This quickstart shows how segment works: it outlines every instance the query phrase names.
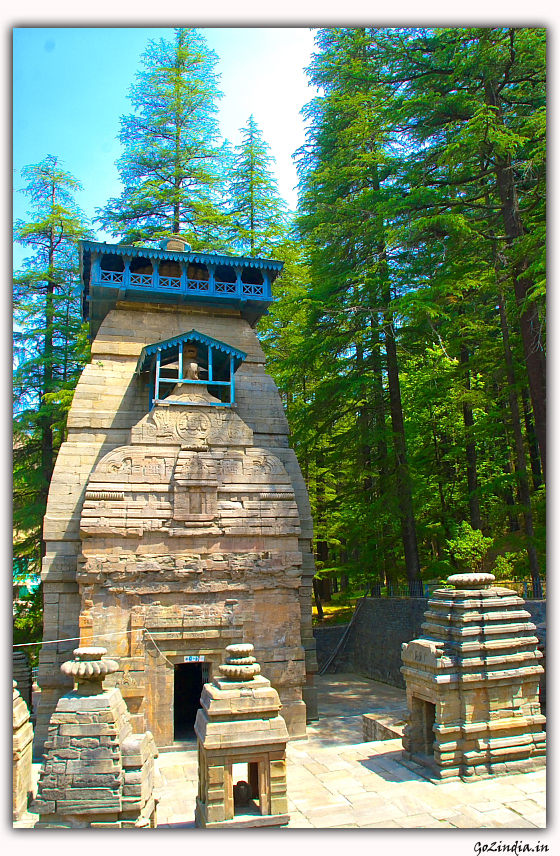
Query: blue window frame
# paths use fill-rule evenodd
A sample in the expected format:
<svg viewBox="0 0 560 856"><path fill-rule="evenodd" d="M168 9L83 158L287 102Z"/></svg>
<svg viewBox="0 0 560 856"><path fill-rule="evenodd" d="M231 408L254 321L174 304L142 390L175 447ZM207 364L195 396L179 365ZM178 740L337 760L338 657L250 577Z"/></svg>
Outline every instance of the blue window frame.
<svg viewBox="0 0 560 856"><path fill-rule="evenodd" d="M173 400L173 388L179 383L205 386L217 402L203 402L215 406L231 406L235 404L235 373L247 355L241 351L210 337L193 330L185 334L144 347L138 361L136 371L137 375L149 375L149 407L163 400L168 404L184 404L185 401ZM189 365L194 362L197 366L198 379L194 377Z"/></svg>

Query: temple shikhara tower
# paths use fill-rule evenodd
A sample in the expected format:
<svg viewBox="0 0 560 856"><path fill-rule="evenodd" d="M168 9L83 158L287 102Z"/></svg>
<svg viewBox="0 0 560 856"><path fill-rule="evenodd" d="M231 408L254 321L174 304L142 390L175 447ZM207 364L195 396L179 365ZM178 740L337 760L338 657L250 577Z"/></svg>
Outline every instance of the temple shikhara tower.
<svg viewBox="0 0 560 856"><path fill-rule="evenodd" d="M203 685L216 676L227 646L251 641L264 672L279 696L290 737L304 736L307 719L317 716L313 682L316 660L311 626L312 522L307 492L295 455L288 443L288 425L277 388L264 367L264 356L253 328L272 301L271 284L282 268L281 261L194 253L180 239L171 238L159 250L88 242L81 244L85 315L91 327L92 357L78 384L68 419L68 437L60 450L51 484L44 527L47 550L43 565L44 601L44 641L63 640L42 647L39 674L41 698L37 721L37 750L43 750L49 719L60 697L72 687L59 668L80 647L103 646L120 666L104 683L121 688L136 732L151 731L159 748L191 734Z"/></svg>

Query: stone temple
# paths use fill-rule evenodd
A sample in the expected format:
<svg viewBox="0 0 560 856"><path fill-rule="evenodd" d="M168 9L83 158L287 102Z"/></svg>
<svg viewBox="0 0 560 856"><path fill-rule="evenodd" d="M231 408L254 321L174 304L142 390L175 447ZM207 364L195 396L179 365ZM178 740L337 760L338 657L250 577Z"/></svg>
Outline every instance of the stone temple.
<svg viewBox="0 0 560 856"><path fill-rule="evenodd" d="M61 640L43 646L39 670L41 698L37 719L35 752L42 752L50 719L59 698L72 687L59 668L76 647L103 646L120 667L105 683L121 688L136 732L151 731L159 748L191 735L203 685L216 676L227 646L249 641L255 644L255 655L279 696L290 737L305 736L306 720L317 717L313 675L317 667L311 626L312 522L306 487L288 437L289 429L277 388L264 367L264 355L253 328L272 301L271 284L282 268L281 261L197 253L174 237L157 249L82 242L84 313L91 329L92 357L79 382L68 418L68 436L60 451L51 484L44 527L47 548L42 575L44 586L44 641Z"/></svg>
<svg viewBox="0 0 560 856"><path fill-rule="evenodd" d="M482 573L452 575L448 580L455 588L435 589L425 614L424 635L402 646L402 673L407 686L408 720L403 737L403 757L423 766L434 779L459 778L466 780L496 774L533 771L544 765L546 752L545 718L541 712L538 693L542 670L535 627L516 592L494 583L494 575Z"/></svg>

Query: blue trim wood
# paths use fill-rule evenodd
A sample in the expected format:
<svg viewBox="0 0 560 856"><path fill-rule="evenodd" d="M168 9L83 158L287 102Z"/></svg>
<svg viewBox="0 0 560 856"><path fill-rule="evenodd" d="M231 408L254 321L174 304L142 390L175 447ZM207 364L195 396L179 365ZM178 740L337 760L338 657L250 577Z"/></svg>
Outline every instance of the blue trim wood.
<svg viewBox="0 0 560 856"><path fill-rule="evenodd" d="M163 396L162 386L175 386L180 383L205 386L218 394L220 387L226 392L227 401L199 402L207 406L235 406L235 372L247 356L244 352L195 330L144 347L137 362L135 374L148 376L149 396L149 405L150 411L155 403L164 400L169 404L184 404L183 401L173 399L172 395ZM206 362L207 368L199 365L199 371L208 373L207 379L196 379L184 376L184 346L189 343L196 343L207 350L201 363ZM221 366L222 378L215 378L215 352L222 352L226 358L226 364ZM162 375L162 369L171 373L166 376Z"/></svg>
<svg viewBox="0 0 560 856"><path fill-rule="evenodd" d="M90 325L90 338L94 338L106 314L120 302L227 306L241 310L241 315L253 328L263 315L268 314L268 307L273 303L272 284L284 267L281 261L271 259L231 256L214 253L183 252L89 241L80 241L81 272L83 283L83 315ZM166 260L179 263L180 271L174 276L161 274L161 263ZM147 271L131 269L131 261L145 258ZM188 277L189 265L201 270ZM233 282L229 281L225 269L230 268ZM221 269L220 279L215 276L217 268Z"/></svg>

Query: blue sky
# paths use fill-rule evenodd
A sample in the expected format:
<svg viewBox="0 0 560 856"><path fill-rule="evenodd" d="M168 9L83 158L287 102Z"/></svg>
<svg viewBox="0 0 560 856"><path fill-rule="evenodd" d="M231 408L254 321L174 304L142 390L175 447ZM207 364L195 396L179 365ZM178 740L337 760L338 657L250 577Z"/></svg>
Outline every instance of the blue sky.
<svg viewBox="0 0 560 856"><path fill-rule="evenodd" d="M14 29L14 90L13 161L15 190L25 185L19 173L24 165L37 163L50 153L59 157L65 168L81 182L84 189L76 198L87 216L93 217L95 208L103 206L110 197L119 195L121 188L115 163L121 151L118 139L120 116L132 110L127 94L149 40L173 37L173 28L104 28L24 27ZM293 209L298 201L295 189L297 178L292 155L304 140L304 126L300 110L316 91L309 86L304 72L313 50L313 34L308 27L232 28L202 28L209 46L217 55L223 97L219 103L221 134L236 146L240 141L239 131L252 113L276 159L276 172L281 193ZM23 194L14 193L14 216L24 218L28 200ZM14 246L14 263L16 268L24 254L23 249Z"/></svg>

